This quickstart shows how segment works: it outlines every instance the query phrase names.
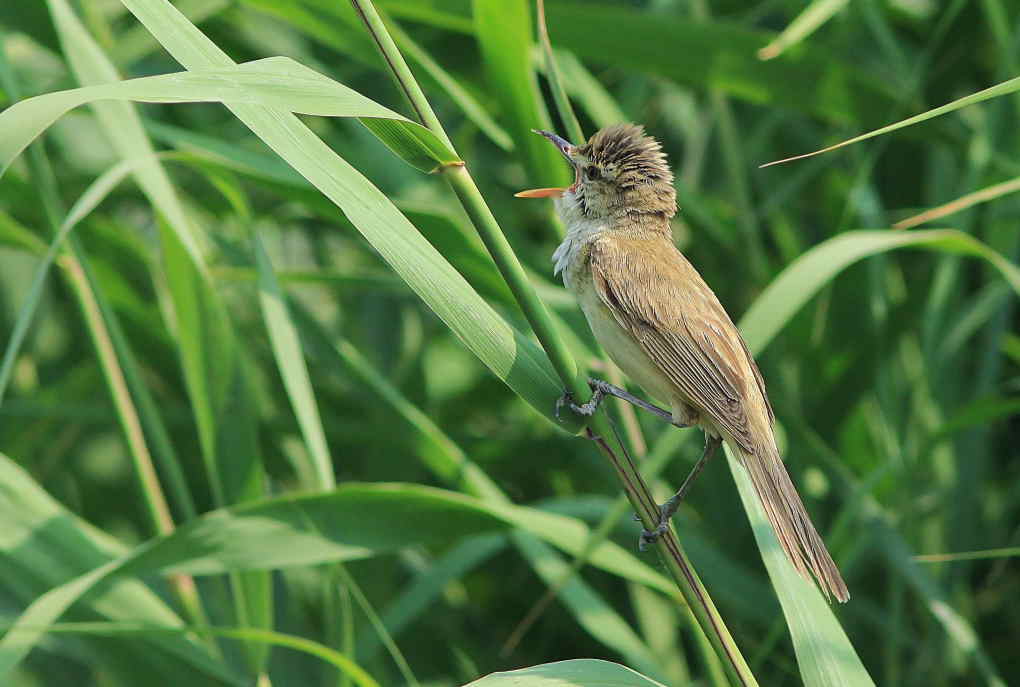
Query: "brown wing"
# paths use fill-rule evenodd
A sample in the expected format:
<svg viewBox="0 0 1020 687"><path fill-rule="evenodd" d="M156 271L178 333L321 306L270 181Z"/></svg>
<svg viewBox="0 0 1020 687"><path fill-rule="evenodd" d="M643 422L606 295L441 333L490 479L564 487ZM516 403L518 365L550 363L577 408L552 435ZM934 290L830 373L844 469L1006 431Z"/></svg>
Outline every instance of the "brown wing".
<svg viewBox="0 0 1020 687"><path fill-rule="evenodd" d="M622 327L633 335L643 349L688 400L747 451L753 452L762 439L754 436L754 423L749 415L761 407L769 424L772 416L760 374L738 331L711 290L682 254L664 237L644 238L605 236L593 242L588 256L596 292ZM753 373L754 385L749 387L748 366Z"/></svg>
<svg viewBox="0 0 1020 687"><path fill-rule="evenodd" d="M795 567L809 579L813 573L824 591L842 602L849 598L848 590L786 472L770 431L774 416L766 396L762 377L739 333L708 286L666 237L653 234L642 237L604 236L593 242L588 255L596 293L612 314L684 396L737 444L742 460L780 544Z"/></svg>

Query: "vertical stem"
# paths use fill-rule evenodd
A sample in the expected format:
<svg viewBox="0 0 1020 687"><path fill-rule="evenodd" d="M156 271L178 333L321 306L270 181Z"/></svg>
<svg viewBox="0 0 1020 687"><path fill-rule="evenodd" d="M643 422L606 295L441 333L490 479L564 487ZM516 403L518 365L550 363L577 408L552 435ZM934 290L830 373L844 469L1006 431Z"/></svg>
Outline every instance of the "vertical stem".
<svg viewBox="0 0 1020 687"><path fill-rule="evenodd" d="M422 90L396 45L372 2L368 1L352 0L352 5L368 28L369 33L375 42L395 81L416 113L419 120L453 150L454 147Z"/></svg>
<svg viewBox="0 0 1020 687"><path fill-rule="evenodd" d="M555 326L543 302L539 299L526 274L491 211L485 202L466 166L449 167L444 175L454 191L517 301L540 343L547 353L554 368L566 387L578 398L587 398L590 392L585 381L579 377L576 365L564 341L555 330Z"/></svg>
<svg viewBox="0 0 1020 687"><path fill-rule="evenodd" d="M587 398L590 394L585 381L577 373L576 365L564 341L557 333L553 322L544 304L538 297L525 272L465 165L444 168L443 174L453 189L508 285L565 387L579 399ZM754 677L700 580L670 529L655 542L664 563L719 657L733 685L758 685ZM602 413L597 413L588 420L587 435L594 440L613 466L635 511L646 529L651 529L658 525L659 509L637 469ZM370 0L350 0L369 30L399 86L426 127L448 142L444 130Z"/></svg>
<svg viewBox="0 0 1020 687"><path fill-rule="evenodd" d="M552 94L561 120L565 127L568 140L580 145L585 139L581 126L571 106L562 83L549 37L546 22L544 0L537 0L537 19L539 39L547 62L547 75L550 82Z"/></svg>
<svg viewBox="0 0 1020 687"><path fill-rule="evenodd" d="M72 236L67 239L68 247L59 262L78 301L94 344L135 469L152 526L158 534L168 534L174 530L174 522L147 445L138 412L133 400L96 292L76 238ZM28 149L28 164L31 178L37 188L52 233L56 236L66 213L58 191L55 176L40 139ZM185 575L172 575L169 580L172 589L181 606L194 625L206 627L209 623L192 577ZM0 80L12 101L20 98L20 87L6 58L4 35L0 34ZM215 642L210 639L206 644L214 654L219 654Z"/></svg>
<svg viewBox="0 0 1020 687"><path fill-rule="evenodd" d="M130 454L136 457L136 470L148 512L157 532L165 534L174 530L174 523L147 446L139 417L133 406L123 372L117 363L112 340L103 320L99 306L82 263L66 255L60 262L72 283L85 319L87 323L119 417Z"/></svg>

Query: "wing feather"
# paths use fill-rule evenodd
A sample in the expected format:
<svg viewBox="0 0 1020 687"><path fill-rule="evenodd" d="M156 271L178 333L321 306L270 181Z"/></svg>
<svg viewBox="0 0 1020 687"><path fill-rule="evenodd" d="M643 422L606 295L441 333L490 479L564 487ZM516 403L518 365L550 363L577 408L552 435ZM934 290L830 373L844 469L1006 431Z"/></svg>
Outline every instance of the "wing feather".
<svg viewBox="0 0 1020 687"><path fill-rule="evenodd" d="M711 290L682 254L665 241L604 237L592 242L588 257L596 291L619 324L635 338L639 344L688 401L748 451L754 448L754 422L748 415L749 409L765 406L769 424L772 415L758 370L736 328ZM746 383L748 366L753 371L757 384L752 391ZM750 403L752 394L757 396L761 403Z"/></svg>
<svg viewBox="0 0 1020 687"><path fill-rule="evenodd" d="M630 333L649 357L689 403L735 443L768 518L789 560L807 578L813 574L825 592L844 602L850 597L845 584L785 470L772 434L774 416L766 394L763 378L741 336L710 288L691 265L666 238L603 236L592 242L587 256L596 294L624 330Z"/></svg>

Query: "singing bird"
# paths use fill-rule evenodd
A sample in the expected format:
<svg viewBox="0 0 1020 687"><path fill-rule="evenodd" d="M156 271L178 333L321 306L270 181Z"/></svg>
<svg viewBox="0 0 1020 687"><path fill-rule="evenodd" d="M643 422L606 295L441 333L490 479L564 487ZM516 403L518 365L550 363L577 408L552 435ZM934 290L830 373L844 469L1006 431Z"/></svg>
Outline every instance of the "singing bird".
<svg viewBox="0 0 1020 687"><path fill-rule="evenodd" d="M761 374L741 335L709 286L673 243L669 220L677 213L673 176L658 142L637 125L623 124L600 129L586 143L575 145L550 132L536 131L554 144L576 173L572 186L523 191L516 196L530 198L552 197L568 232L553 255L554 269L576 298L598 342L625 374L653 397L670 405L667 411L602 380L590 379L593 396L584 406L567 400L573 411L590 416L606 394L619 397L656 414L679 427L701 426L707 438L703 455L676 494L662 505L659 527L642 535L643 543L663 534L694 478L724 440L740 458L782 547L795 568L809 580L813 574L823 592L844 603L849 597L848 590L785 469L773 433L774 416Z"/></svg>

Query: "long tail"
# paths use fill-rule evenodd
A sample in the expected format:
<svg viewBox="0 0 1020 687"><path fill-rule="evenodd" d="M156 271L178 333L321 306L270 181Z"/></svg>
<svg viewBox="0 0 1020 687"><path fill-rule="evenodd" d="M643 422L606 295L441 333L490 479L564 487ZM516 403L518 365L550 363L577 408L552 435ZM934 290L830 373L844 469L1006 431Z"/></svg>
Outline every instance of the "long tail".
<svg viewBox="0 0 1020 687"><path fill-rule="evenodd" d="M814 526L774 445L763 446L753 453L738 449L743 464L747 470L760 501L786 555L798 571L808 579L813 575L826 597L833 596L840 602L846 602L849 598L849 592L841 575Z"/></svg>

